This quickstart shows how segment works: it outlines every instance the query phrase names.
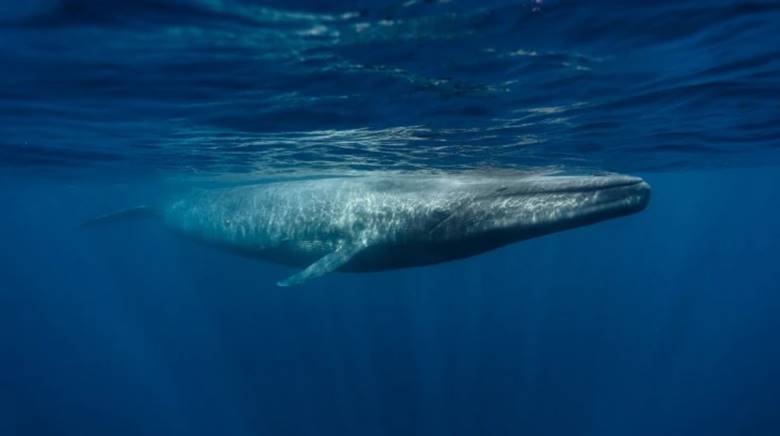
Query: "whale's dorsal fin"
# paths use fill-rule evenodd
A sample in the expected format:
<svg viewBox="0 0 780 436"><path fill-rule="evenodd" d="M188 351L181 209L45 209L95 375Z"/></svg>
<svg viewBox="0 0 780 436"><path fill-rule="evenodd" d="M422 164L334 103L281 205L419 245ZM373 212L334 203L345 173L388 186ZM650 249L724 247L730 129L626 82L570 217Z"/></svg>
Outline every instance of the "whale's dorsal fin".
<svg viewBox="0 0 780 436"><path fill-rule="evenodd" d="M278 286L286 287L301 284L307 281L321 276L325 274L336 270L351 260L353 256L366 247L365 243L341 242L334 251L326 255L310 265L303 270L283 280L276 282Z"/></svg>

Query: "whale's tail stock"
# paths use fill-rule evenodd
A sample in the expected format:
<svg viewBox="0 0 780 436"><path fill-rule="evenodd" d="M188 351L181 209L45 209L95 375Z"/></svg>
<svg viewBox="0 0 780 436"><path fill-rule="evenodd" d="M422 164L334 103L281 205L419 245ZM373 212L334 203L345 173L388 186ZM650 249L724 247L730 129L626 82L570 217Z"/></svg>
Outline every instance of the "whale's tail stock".
<svg viewBox="0 0 780 436"><path fill-rule="evenodd" d="M158 217L158 212L150 206L146 205L140 205L93 218L85 221L80 224L80 228L90 228L112 223L130 220L148 219Z"/></svg>

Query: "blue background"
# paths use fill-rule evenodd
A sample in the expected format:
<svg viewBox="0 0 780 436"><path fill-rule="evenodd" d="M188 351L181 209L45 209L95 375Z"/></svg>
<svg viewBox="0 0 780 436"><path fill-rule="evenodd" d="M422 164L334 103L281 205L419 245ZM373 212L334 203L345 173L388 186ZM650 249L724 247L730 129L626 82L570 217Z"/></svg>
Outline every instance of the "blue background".
<svg viewBox="0 0 780 436"><path fill-rule="evenodd" d="M0 435L214 435L540 435L780 435L780 349L777 344L780 306L780 174L777 169L780 144L780 6L775 2L448 2L180 1L0 0L0 369ZM153 222L128 222L90 231L77 228L81 220L155 199L168 186L254 180L270 177L383 170L484 169L532 166L619 171L643 176L654 188L650 207L640 214L517 244L478 257L431 267L373 274L332 274L295 289L273 285L293 271L227 254L175 237Z"/></svg>

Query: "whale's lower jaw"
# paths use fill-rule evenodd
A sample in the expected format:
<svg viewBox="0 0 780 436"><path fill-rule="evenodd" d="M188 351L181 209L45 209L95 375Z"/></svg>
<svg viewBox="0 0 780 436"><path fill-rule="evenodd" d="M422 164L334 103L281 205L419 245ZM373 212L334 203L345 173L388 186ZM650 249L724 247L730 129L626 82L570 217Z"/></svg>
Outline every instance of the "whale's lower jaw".
<svg viewBox="0 0 780 436"><path fill-rule="evenodd" d="M440 243L426 242L378 245L367 248L356 255L351 261L340 268L338 272L357 273L366 273L427 266L474 257L496 249L524 241L575 228L595 224L613 218L617 218L639 212L638 211L605 214L600 217L594 215L577 224L567 223L548 226L543 229L538 229L532 232L500 231L485 234L479 237L465 239L457 241ZM295 266L289 263L285 264Z"/></svg>

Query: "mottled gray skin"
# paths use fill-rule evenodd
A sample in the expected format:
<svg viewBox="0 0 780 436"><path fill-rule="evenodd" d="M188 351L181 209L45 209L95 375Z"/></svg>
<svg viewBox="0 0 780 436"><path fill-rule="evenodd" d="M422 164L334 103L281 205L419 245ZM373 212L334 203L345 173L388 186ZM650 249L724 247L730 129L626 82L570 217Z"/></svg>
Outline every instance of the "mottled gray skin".
<svg viewBox="0 0 780 436"><path fill-rule="evenodd" d="M300 283L333 270L364 272L427 265L475 255L511 243L640 211L649 201L650 187L639 178L618 175L598 176L495 175L473 174L417 176L400 174L292 181L194 192L167 205L161 212L167 225L182 233L203 241L273 262L308 268L279 284L286 285Z"/></svg>

